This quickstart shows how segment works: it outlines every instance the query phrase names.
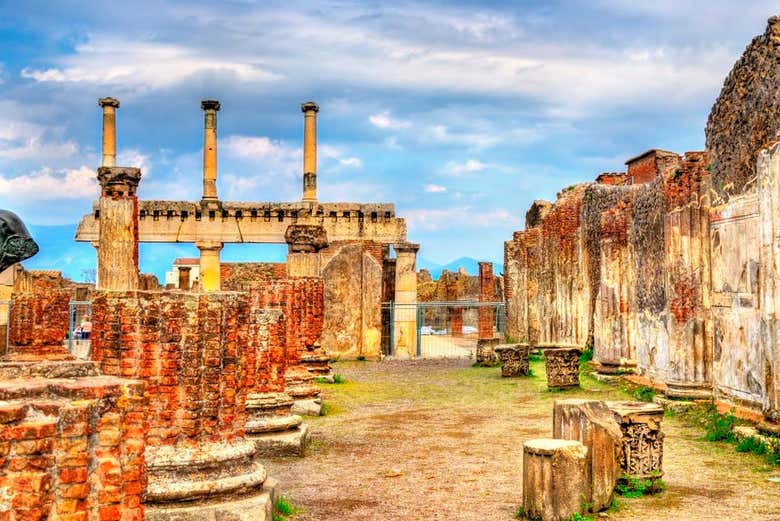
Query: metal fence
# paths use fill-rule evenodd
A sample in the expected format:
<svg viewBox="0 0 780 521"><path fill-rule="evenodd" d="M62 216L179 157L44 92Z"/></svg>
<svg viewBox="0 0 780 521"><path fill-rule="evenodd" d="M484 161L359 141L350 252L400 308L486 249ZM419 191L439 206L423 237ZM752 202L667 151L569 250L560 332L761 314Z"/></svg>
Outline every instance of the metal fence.
<svg viewBox="0 0 780 521"><path fill-rule="evenodd" d="M10 331L10 324L11 300L0 300L0 349L4 355L7 355L8 351Z"/></svg>
<svg viewBox="0 0 780 521"><path fill-rule="evenodd" d="M69 325L67 337L67 350L78 359L90 359L90 341L92 325L91 319L92 311L91 302L87 301L71 301L69 307Z"/></svg>
<svg viewBox="0 0 780 521"><path fill-rule="evenodd" d="M382 350L385 355L395 355L395 348L399 339L395 338L397 329L393 325L399 322L414 323L416 331L416 355L423 358L458 357L475 357L478 336L480 314L492 323L492 336L503 338L505 329L505 308L502 302L455 301L453 302L423 302L415 304L397 304L390 302L382 305Z"/></svg>

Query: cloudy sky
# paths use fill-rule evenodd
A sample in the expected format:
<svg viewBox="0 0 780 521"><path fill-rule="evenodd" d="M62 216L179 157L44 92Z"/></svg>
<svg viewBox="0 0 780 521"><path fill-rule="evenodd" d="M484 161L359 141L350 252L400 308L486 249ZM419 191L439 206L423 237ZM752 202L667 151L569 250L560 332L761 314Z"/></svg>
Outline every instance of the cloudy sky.
<svg viewBox="0 0 780 521"><path fill-rule="evenodd" d="M653 146L681 152L703 148L705 119L728 71L754 35L764 32L767 17L780 12L776 1L662 0L647 2L613 0L484 2L257 1L209 2L65 2L0 0L0 114L0 208L12 209L33 225L73 224L88 211L97 192L94 170L99 161L100 111L95 101L102 96L119 97L118 130L119 164L143 168L141 198L198 199L200 195L202 128L201 98L219 98L219 191L222 199L293 200L300 198L302 122L299 103L310 99L319 102L319 196L322 201L387 201L408 219L410 240L422 243L422 256L443 263L461 256L502 261L502 242L523 226L524 212L534 198L553 199L560 188L594 178L599 172L622 170L624 160Z"/></svg>

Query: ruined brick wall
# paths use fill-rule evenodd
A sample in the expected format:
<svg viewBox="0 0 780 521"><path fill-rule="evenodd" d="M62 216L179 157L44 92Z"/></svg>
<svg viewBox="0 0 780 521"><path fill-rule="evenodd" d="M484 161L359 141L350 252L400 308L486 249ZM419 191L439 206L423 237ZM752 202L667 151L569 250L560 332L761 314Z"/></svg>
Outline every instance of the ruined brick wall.
<svg viewBox="0 0 780 521"><path fill-rule="evenodd" d="M146 487L144 456L146 423L143 384L109 377L92 376L72 379L0 379L0 399L4 400L0 410L0 517L4 519L65 519L141 521L145 516L141 500Z"/></svg>
<svg viewBox="0 0 780 521"><path fill-rule="evenodd" d="M629 184L639 184L651 182L656 177L658 173L655 154L649 154L632 162L628 166L626 175L629 181Z"/></svg>
<svg viewBox="0 0 780 521"><path fill-rule="evenodd" d="M283 321L276 321L271 330L270 344L276 348L275 352L280 353L278 332L284 328L284 356L287 366L298 365L304 352L314 349L322 334L325 314L324 309L324 284L321 278L296 278L254 283L248 287L252 308L280 311L283 315Z"/></svg>
<svg viewBox="0 0 780 521"><path fill-rule="evenodd" d="M286 263L265 263L243 262L227 263L223 262L220 267L221 273L221 286L223 290L230 291L241 291L243 286L247 283L283 279L288 277Z"/></svg>
<svg viewBox="0 0 780 521"><path fill-rule="evenodd" d="M6 359L43 359L53 357L67 357L68 353L63 344L69 328L69 306L72 296L71 290L58 288L44 289L36 289L35 291L15 294L12 296L9 328L9 345Z"/></svg>
<svg viewBox="0 0 780 521"><path fill-rule="evenodd" d="M92 355L104 374L136 378L146 381L146 395L149 401L146 417L150 423L148 444L155 446L196 444L205 441L230 441L243 435L246 416L245 408L248 349L249 304L247 295L238 293L190 293L151 291L97 291L93 303Z"/></svg>
<svg viewBox="0 0 780 521"><path fill-rule="evenodd" d="M780 17L769 18L765 33L754 38L726 78L722 90L710 113L706 128L706 148L712 155L712 188L719 198L724 201L745 191L751 179L755 178L756 157L760 149L780 136L780 91L777 87L780 83Z"/></svg>
<svg viewBox="0 0 780 521"><path fill-rule="evenodd" d="M493 274L493 267L492 263L484 262L479 262L479 302L495 302L495 280ZM492 307L478 307L477 329L478 339L489 339L494 338L494 326L495 312Z"/></svg>

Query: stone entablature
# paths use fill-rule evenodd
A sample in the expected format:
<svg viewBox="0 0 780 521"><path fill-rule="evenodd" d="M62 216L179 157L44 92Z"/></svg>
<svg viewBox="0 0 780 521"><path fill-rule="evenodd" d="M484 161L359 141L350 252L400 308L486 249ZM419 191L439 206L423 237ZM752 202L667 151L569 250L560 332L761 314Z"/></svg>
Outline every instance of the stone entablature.
<svg viewBox="0 0 780 521"><path fill-rule="evenodd" d="M394 204L323 203L313 207L304 203L242 202L220 201L216 209L204 209L200 202L147 200L138 202L139 242L194 242L206 238L218 239L225 243L286 243L285 234L290 225L297 224L323 226L330 241L359 240L363 239L389 243L405 241L406 233L406 224L403 218L395 217ZM100 225L100 216L96 206L95 211L83 217L77 229L76 241L97 242Z"/></svg>

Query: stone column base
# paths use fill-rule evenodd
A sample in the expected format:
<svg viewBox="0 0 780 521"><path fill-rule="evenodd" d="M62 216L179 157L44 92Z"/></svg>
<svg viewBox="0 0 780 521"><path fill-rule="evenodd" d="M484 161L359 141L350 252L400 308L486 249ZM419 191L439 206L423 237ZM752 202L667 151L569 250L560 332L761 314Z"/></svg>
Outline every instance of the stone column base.
<svg viewBox="0 0 780 521"><path fill-rule="evenodd" d="M248 416L246 431L247 438L255 443L258 455L269 456L287 456L292 455L303 456L308 435L308 426L302 423L302 419L299 415L291 413L295 401L285 393L261 393L248 395L246 407Z"/></svg>
<svg viewBox="0 0 780 521"><path fill-rule="evenodd" d="M170 520L191 519L195 520L222 519L223 513L238 511L251 512L254 517L263 512L265 501L262 497L261 489L267 477L265 468L255 459L256 451L255 445L251 440L242 439L230 442L201 442L196 445L180 446L147 446L145 451L148 473L148 482L145 500L147 519L163 519ZM180 510L193 505L197 506L192 515L197 517L181 517ZM156 509L161 517L149 517L149 509ZM247 516L236 519L265 519Z"/></svg>
<svg viewBox="0 0 780 521"><path fill-rule="evenodd" d="M286 392L295 402L292 406L292 413L311 416L319 416L321 413L322 405L321 392L318 386L313 383L315 376L310 373L302 366L296 366L288 369L286 376Z"/></svg>
<svg viewBox="0 0 780 521"><path fill-rule="evenodd" d="M312 353L307 355L303 355L301 359L302 365L312 374L316 377L322 377L327 379L329 376L332 380L333 371L329 363L330 361L330 357L324 354L316 353Z"/></svg>
<svg viewBox="0 0 780 521"><path fill-rule="evenodd" d="M666 389L665 393L667 397L685 399L712 399L713 395L711 384L700 383L666 382Z"/></svg>
<svg viewBox="0 0 780 521"><path fill-rule="evenodd" d="M150 521L220 521L224 520L239 521L272 521L275 501L279 493L278 488L278 482L272 478L267 478L261 487L243 497L228 499L224 501L185 503L158 505L145 505L145 520Z"/></svg>

